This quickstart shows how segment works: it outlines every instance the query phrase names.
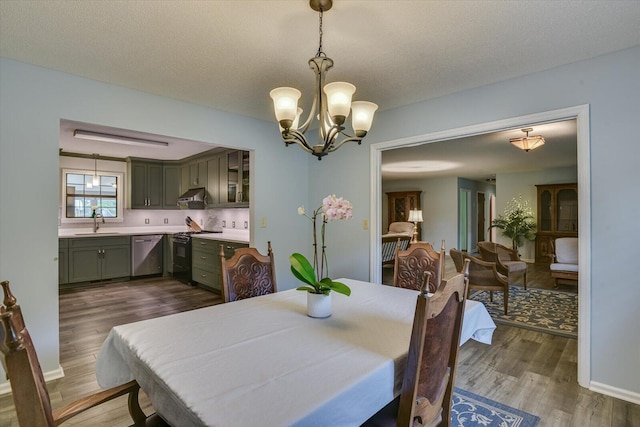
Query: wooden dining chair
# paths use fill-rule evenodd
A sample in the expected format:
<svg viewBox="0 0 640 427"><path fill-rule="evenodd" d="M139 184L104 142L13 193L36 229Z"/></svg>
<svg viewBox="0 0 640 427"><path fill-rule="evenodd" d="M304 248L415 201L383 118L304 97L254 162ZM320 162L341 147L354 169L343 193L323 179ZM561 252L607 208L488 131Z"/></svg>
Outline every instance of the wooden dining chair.
<svg viewBox="0 0 640 427"><path fill-rule="evenodd" d="M472 290L487 290L490 294L490 301L493 301L493 291L503 292L504 310L505 315L508 315L509 288L508 277L500 273L495 262L488 262L452 248L450 251L450 255L459 273L463 267L465 260L471 261L468 268L468 293Z"/></svg>
<svg viewBox="0 0 640 427"><path fill-rule="evenodd" d="M430 272L429 285L429 292L435 292L441 281L445 268L445 243L443 239L440 252L436 252L430 243L426 242L421 242L411 243L409 247L405 250L396 249L393 286L411 289L420 290L424 281L426 272Z"/></svg>
<svg viewBox="0 0 640 427"><path fill-rule="evenodd" d="M223 244L220 251L222 274L222 288L223 298L225 302L234 301L277 292L274 258L270 241L268 243L268 254L265 256L261 254L254 248L238 248L230 259L226 259Z"/></svg>
<svg viewBox="0 0 640 427"><path fill-rule="evenodd" d="M19 425L26 427L51 427L56 426L87 410L124 395L128 395L128 407L135 426L168 426L161 418L154 414L147 417L140 407L138 397L140 387L135 380L122 385L99 392L70 403L56 410L52 410L51 402L36 351L24 321L21 309L10 289L8 281L2 281L1 285L4 293L3 305L0 306L0 352L2 356L2 364L10 382Z"/></svg>
<svg viewBox="0 0 640 427"><path fill-rule="evenodd" d="M458 352L467 290L467 279L464 273L460 273L441 283L434 294L430 295L426 286L422 288L417 298L414 321L400 395L363 424L364 427L412 427L416 425L425 426L451 426L451 412ZM464 265L468 266L469 260Z"/></svg>

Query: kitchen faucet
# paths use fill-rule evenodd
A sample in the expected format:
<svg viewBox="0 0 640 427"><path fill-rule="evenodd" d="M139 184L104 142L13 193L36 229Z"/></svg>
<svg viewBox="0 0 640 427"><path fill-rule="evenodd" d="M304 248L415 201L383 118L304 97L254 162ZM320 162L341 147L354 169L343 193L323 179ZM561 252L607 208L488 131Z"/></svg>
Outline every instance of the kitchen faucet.
<svg viewBox="0 0 640 427"><path fill-rule="evenodd" d="M100 227L99 223L98 222L98 218L100 218L102 219L102 223L105 223L105 220L102 214L102 213L97 212L97 209L95 209L93 213L93 232L96 233Z"/></svg>

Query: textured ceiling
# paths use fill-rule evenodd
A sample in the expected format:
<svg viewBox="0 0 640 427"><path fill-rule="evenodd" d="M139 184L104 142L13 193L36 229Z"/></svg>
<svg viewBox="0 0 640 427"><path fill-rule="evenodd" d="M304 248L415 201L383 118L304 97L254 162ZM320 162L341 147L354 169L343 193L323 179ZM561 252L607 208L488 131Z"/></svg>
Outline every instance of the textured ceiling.
<svg viewBox="0 0 640 427"><path fill-rule="evenodd" d="M306 61L315 55L318 45L318 14L310 9L306 0L160 1L149 0L105 1L25 1L1 0L0 5L0 55L21 61L93 79L264 120L274 120L268 91L277 86L293 86L303 91L301 106L308 111L312 99L313 75ZM349 81L358 87L354 99L378 103L381 111L562 65L640 44L640 1L410 1L334 0L333 8L324 15L324 52L336 62L328 77L329 81Z"/></svg>

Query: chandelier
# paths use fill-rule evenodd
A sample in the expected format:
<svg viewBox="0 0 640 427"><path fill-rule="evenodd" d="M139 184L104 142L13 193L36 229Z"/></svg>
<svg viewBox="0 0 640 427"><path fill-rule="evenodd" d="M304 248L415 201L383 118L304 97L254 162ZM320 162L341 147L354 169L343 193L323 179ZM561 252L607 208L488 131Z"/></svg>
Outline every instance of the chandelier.
<svg viewBox="0 0 640 427"><path fill-rule="evenodd" d="M316 55L307 62L316 75L315 92L311 110L305 122L301 126L299 123L303 110L297 106L301 93L298 89L287 87L274 88L269 95L273 100L276 119L279 124L283 140L286 145L297 144L320 160L327 154L336 150L345 143L351 141L357 141L359 145L370 129L374 114L378 107L375 103L363 101L351 101L352 96L356 89L354 85L344 82L334 82L325 84L326 73L333 65L333 60L327 57L322 50L322 26L323 12L329 10L332 6L332 0L310 0L310 7L319 13L319 45ZM318 139L317 144L311 145L305 137L305 133L315 117L318 121ZM346 134L344 124L351 110L352 117L352 126L355 136Z"/></svg>
<svg viewBox="0 0 640 427"><path fill-rule="evenodd" d="M510 143L518 148L527 152L536 148L540 147L545 144L545 140L541 135L533 136L529 136L529 132L534 130L531 128L523 128L521 132L525 132L526 136L521 138L511 138Z"/></svg>

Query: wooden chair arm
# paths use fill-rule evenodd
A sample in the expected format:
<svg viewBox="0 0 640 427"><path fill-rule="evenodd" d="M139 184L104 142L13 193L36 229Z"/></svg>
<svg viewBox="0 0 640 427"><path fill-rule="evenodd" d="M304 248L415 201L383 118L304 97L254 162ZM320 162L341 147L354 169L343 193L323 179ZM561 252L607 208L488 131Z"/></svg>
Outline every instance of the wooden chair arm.
<svg viewBox="0 0 640 427"><path fill-rule="evenodd" d="M508 290L508 281L504 277L505 275L500 272L498 267L498 263L489 261L482 260L478 258L469 255L465 255L464 259L470 261L469 267L469 280L471 281L473 274L471 265L481 266L483 270L491 271L496 281L501 284ZM478 271L477 267L475 270Z"/></svg>
<svg viewBox="0 0 640 427"><path fill-rule="evenodd" d="M76 415L94 407L118 397L129 394L129 411L136 426L145 426L146 416L139 405L138 393L141 386L134 380L125 384L108 389L80 399L70 403L54 411L53 416L56 427L57 426Z"/></svg>

